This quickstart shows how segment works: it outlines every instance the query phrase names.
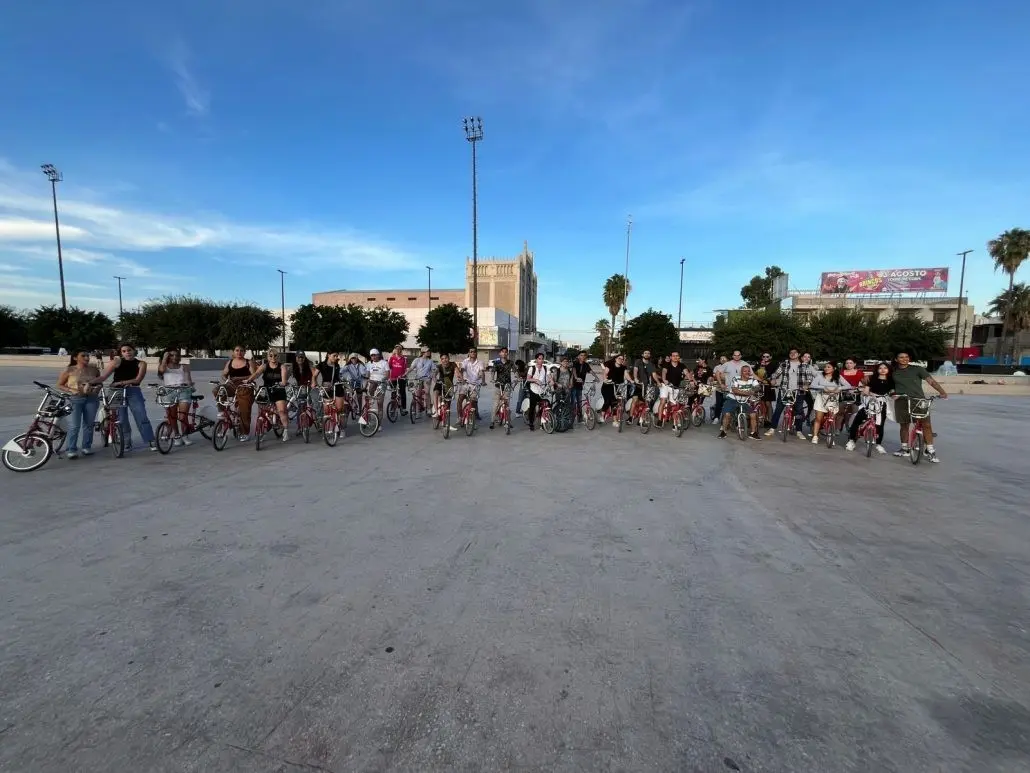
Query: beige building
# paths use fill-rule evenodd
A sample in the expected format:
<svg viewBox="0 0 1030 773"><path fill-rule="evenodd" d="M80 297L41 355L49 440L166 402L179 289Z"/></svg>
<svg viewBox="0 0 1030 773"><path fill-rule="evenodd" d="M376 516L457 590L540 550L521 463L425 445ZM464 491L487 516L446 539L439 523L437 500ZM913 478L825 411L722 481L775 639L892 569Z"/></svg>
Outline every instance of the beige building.
<svg viewBox="0 0 1030 773"><path fill-rule="evenodd" d="M528 349L536 345L537 303L537 277L534 270L534 257L525 241L522 253L512 258L483 258L478 261L478 312L480 348L486 351L495 351L503 345L513 349ZM430 309L447 302L473 310L473 270L471 258L466 260L466 283L463 289L432 289L431 298L427 289L393 289L339 290L314 293L311 300L314 305L356 305L367 308L383 306L402 312L409 321L409 333L403 347L408 350L417 350L416 336Z"/></svg>
<svg viewBox="0 0 1030 773"><path fill-rule="evenodd" d="M896 316L914 316L946 327L953 331L959 325L959 347L966 347L970 345L975 317L974 308L964 301L961 305L958 297L941 297L929 294L911 295L889 294L822 294L817 291L796 291L788 294L781 304L782 308L791 310L797 317L805 317L827 309L840 308L858 309L865 313L872 322Z"/></svg>

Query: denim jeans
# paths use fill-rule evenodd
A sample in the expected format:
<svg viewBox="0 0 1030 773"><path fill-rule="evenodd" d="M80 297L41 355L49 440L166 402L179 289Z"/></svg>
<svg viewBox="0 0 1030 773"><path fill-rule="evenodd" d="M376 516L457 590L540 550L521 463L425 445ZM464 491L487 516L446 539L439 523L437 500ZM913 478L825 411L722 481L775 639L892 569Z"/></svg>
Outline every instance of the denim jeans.
<svg viewBox="0 0 1030 773"><path fill-rule="evenodd" d="M572 402L573 413L574 417L582 418L582 396L583 386L577 386L570 389L570 398Z"/></svg>
<svg viewBox="0 0 1030 773"><path fill-rule="evenodd" d="M155 438L154 431L147 415L145 398L140 387L130 387L125 388L125 399L127 407L120 408L120 419L123 436L127 447L132 444L132 435L131 426L128 420L128 413L130 410L144 442L148 444L152 443Z"/></svg>
<svg viewBox="0 0 1030 773"><path fill-rule="evenodd" d="M521 416L522 412L522 406L525 399L526 394L527 390L526 384L524 381L520 389L518 400L516 406L516 414Z"/></svg>
<svg viewBox="0 0 1030 773"><path fill-rule="evenodd" d="M805 393L799 392L794 404L794 430L800 433L806 414L806 410ZM772 424L773 428L778 428L781 416L785 408L785 404L781 398L778 402L772 418Z"/></svg>
<svg viewBox="0 0 1030 773"><path fill-rule="evenodd" d="M67 436L67 452L76 454L79 450L80 429L81 431L81 450L90 450L93 442L95 418L99 407L99 398L95 396L73 396L71 400L72 411L69 417L69 426Z"/></svg>

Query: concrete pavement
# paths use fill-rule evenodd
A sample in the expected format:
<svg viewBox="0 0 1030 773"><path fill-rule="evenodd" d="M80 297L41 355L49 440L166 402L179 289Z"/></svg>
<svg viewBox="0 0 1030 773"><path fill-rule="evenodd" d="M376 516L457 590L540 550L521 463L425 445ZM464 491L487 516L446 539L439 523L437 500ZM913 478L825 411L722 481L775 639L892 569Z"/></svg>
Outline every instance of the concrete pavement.
<svg viewBox="0 0 1030 773"><path fill-rule="evenodd" d="M191 449L50 463L36 474L1 473L0 566L4 614L0 621L0 771L747 771L1024 771L1030 755L1030 533L1026 513L1025 399L960 397L934 404L942 465L933 466L776 441L715 440L713 427L689 430L683 438L603 427L564 434L481 432L444 441L424 423L388 425L377 438L348 437L332 450L320 442ZM21 428L35 402L22 396L31 373L0 370L0 429L5 439Z"/></svg>

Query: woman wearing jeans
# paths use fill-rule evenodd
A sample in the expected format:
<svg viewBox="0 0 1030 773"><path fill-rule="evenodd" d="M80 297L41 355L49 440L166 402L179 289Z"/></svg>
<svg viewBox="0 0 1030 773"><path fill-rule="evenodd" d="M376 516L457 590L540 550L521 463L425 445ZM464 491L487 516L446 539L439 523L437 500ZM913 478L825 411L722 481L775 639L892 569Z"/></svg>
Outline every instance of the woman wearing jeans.
<svg viewBox="0 0 1030 773"><path fill-rule="evenodd" d="M100 376L100 370L91 364L89 352L81 351L72 355L70 365L62 372L57 384L57 390L70 395L72 411L69 419L67 459L75 459L80 454L79 443L81 427L81 455L86 456L93 454L91 449L94 432L94 422L99 406L99 400L92 382Z"/></svg>
<svg viewBox="0 0 1030 773"><path fill-rule="evenodd" d="M136 359L136 349L131 345L123 344L120 350L120 356L111 361L100 376L91 383L100 384L113 374L112 387L125 387L125 405L120 410L120 420L125 441L125 451L132 450L132 434L128 416L130 411L144 442L148 444L149 450L156 451L154 431L147 415L146 404L140 385L146 375L147 363Z"/></svg>

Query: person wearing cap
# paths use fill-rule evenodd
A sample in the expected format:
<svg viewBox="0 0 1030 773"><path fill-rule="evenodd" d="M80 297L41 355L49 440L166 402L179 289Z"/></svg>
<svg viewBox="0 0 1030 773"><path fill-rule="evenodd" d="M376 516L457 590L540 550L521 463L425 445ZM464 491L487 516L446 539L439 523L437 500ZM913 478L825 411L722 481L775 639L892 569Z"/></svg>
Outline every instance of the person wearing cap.
<svg viewBox="0 0 1030 773"><path fill-rule="evenodd" d="M365 380L368 376L368 371L357 353L351 353L348 358L348 362L344 367L342 371L342 379L350 384L355 394L356 408L359 415L363 408L363 385Z"/></svg>
<svg viewBox="0 0 1030 773"><path fill-rule="evenodd" d="M374 348L370 350L370 359L367 366L368 378L368 391L370 397L375 396L377 402L373 407L382 418L386 382L390 376L390 364L383 359L379 350ZM380 422L379 431L381 431L383 422Z"/></svg>

